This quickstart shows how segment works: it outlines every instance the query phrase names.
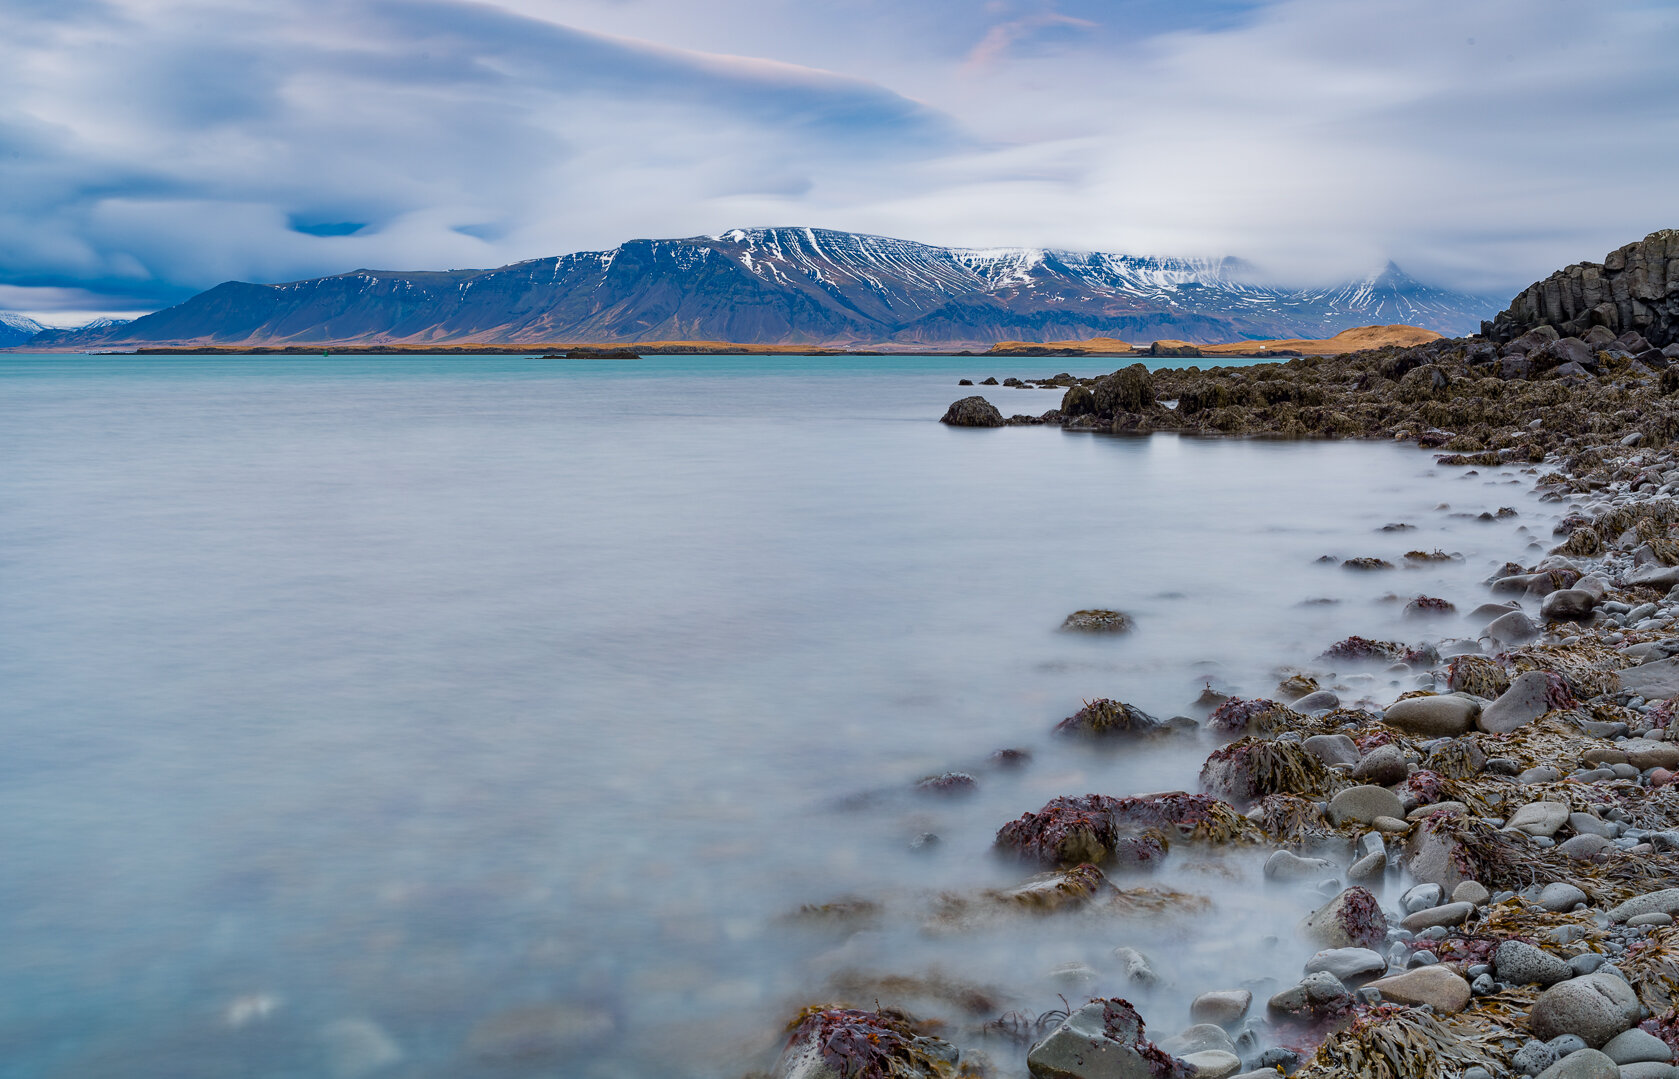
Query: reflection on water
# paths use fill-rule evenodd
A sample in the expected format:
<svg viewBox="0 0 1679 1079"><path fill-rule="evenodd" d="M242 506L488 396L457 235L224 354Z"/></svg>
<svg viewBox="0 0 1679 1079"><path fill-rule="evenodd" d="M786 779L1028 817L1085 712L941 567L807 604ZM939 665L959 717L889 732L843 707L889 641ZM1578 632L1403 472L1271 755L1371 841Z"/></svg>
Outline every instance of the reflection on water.
<svg viewBox="0 0 1679 1079"><path fill-rule="evenodd" d="M0 423L8 433L0 479L0 850L1 1076L734 1076L765 1063L782 1021L811 1000L899 993L965 1020L928 985L962 986L975 1006L1041 1011L1088 989L1130 995L1162 1036L1184 1023L1192 994L1295 973L1308 948L1290 930L1306 899L1253 885L1261 852L1226 859L1176 848L1160 881L1211 897L1212 913L1155 924L1058 920L948 932L927 924L944 900L1020 879L988 853L995 828L1054 795L1193 788L1206 744L1107 755L1050 741L1047 730L1089 697L1116 696L1163 716L1184 712L1207 681L1252 695L1346 634L1417 640L1397 601L1425 592L1474 606L1479 577L1550 529L1514 473L1436 474L1431 457L1403 447L1080 437L1052 429L950 430L933 423L978 360L665 360L639 365L482 361L95 360L0 358ZM1362 575L1314 561L1321 555L1399 557L1410 548L1464 552L1464 561ZM1132 612L1138 629L1121 639L1056 634L1066 612L1098 604ZM916 778L954 768L973 769L980 784L966 799L913 794ZM1153 957L1164 984L1135 992L1111 952L1128 944ZM851 897L879 904L863 918L789 919L799 907ZM1368 671L1342 684L1385 704L1415 677ZM1004 412L1044 410L1054 393L991 389ZM1033 752L1018 771L987 766L1004 745ZM1523 516L1490 524L1469 516L1501 505Z"/></svg>

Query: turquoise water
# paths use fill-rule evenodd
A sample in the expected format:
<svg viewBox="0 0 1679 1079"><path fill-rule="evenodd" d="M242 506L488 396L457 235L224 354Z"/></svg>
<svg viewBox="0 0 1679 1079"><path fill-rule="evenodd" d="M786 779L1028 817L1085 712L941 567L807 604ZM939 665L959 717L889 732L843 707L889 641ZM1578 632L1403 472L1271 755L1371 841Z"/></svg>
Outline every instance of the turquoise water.
<svg viewBox="0 0 1679 1079"><path fill-rule="evenodd" d="M996 987L1012 1007L1058 1006L1042 972L1069 959L1100 964L1118 940L1055 927L947 938L918 930L929 897L1016 880L986 852L995 827L1054 795L1192 786L1206 746L1095 757L1046 737L1085 697L1118 696L1164 716L1184 710L1209 678L1251 694L1347 633L1414 640L1390 593L1480 602L1475 580L1550 530L1518 474L1437 472L1429 455L1394 445L1107 438L1040 428L953 430L936 423L964 377L1097 373L1109 365L1063 359L666 357L636 362L470 358L126 358L0 356L0 851L0 1076L736 1076L773 1058L775 1030L844 971L936 971ZM1206 978L1262 977L1275 959L1232 943L1240 926L1283 925L1295 905L1222 884L1222 917L1172 931L1181 974L1143 1014L1169 1029ZM912 797L918 776L974 765L1004 745L1034 750L1022 772L979 771L980 791L959 803ZM887 900L886 920L857 935L788 924L790 910L847 895ZM1411 547L1458 549L1466 560L1423 571L1357 575L1314 562L1321 554L1397 556ZM1129 638L1086 641L1054 632L1070 609L1118 605L1138 618ZM1058 393L984 388L1004 412L1043 412ZM1351 688L1389 699L1411 683L1377 671ZM1460 515L1504 505L1524 516L1491 524ZM908 840L930 830L944 839L932 856L910 852ZM1173 862L1186 881L1208 890L1208 869Z"/></svg>

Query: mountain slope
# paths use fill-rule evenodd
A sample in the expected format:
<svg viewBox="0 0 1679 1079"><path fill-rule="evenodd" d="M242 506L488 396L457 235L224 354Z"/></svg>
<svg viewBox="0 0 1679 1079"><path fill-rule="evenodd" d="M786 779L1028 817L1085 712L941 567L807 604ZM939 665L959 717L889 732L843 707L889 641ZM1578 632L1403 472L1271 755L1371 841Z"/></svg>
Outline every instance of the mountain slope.
<svg viewBox="0 0 1679 1079"><path fill-rule="evenodd" d="M1470 332L1497 304L1419 284L1392 266L1371 278L1330 289L1296 290L1256 284L1237 260L1167 259L1057 250L945 248L877 236L804 228L734 230L715 237L631 241L609 251L576 253L487 270L404 272L368 270L278 285L226 282L179 305L104 332L99 345L632 341L702 339L753 342L978 346L1008 339L1042 340L1111 336L1131 339L1174 338L1201 341L1288 337L1318 338L1371 322L1408 322L1450 333Z"/></svg>
<svg viewBox="0 0 1679 1079"><path fill-rule="evenodd" d="M40 323L25 316L9 312L0 312L0 348L18 346L27 343L44 329Z"/></svg>

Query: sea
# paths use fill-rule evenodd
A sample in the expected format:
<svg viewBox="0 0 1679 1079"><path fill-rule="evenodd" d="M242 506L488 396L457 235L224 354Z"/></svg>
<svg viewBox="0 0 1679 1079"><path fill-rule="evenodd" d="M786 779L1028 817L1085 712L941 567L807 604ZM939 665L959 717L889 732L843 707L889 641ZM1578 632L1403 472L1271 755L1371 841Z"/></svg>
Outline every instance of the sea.
<svg viewBox="0 0 1679 1079"><path fill-rule="evenodd" d="M1483 578L1507 559L1534 559L1564 507L1536 501L1531 470L1446 468L1412 445L1079 434L1049 426L956 430L937 421L955 398L982 392L1007 415L1055 408L1060 391L957 386L958 378L1102 374L1114 359L950 357L652 357L632 362L486 357L0 356L0 1077L7 1079L524 1079L734 1079L773 1067L789 1021L812 1003L905 1006L1007 1074L1023 1074L1019 1044L983 1033L1103 993L1134 1000L1156 1038L1187 1025L1188 1000L1206 989L1280 989L1312 948L1294 930L1315 886L1263 883L1263 850L1174 850L1148 884L1198 898L1149 919L990 918L985 896L1030 874L993 852L996 829L1054 796L1194 789L1211 740L1193 734L1107 751L1051 734L1057 723L1097 697L1193 719L1203 690L1272 697L1279 680L1349 634L1403 642L1474 636ZM1430 681L1414 671L1315 664L1347 703L1383 704ZM1059 632L1067 613L1095 606L1128 612L1133 631L1100 638ZM1461 614L1431 623L1403 617L1404 601L1423 593L1452 600ZM975 780L962 796L917 790L918 780L958 770ZM1147 954L1158 981L1128 983L1116 947ZM1382 557L1395 569L1355 573L1341 561ZM1012 747L1030 759L1006 769L992 755ZM1412 549L1458 556L1413 567Z"/></svg>

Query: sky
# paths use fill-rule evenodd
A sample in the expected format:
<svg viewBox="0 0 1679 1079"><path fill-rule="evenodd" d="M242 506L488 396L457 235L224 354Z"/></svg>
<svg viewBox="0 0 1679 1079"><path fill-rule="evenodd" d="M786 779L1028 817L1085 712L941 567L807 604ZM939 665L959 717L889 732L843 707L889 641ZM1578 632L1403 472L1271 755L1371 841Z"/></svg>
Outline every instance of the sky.
<svg viewBox="0 0 1679 1079"><path fill-rule="evenodd" d="M486 0L6 0L0 7L0 307L59 325L165 307L224 280L286 281L362 268L437 269L492 266L644 238L690 236L761 225L813 225L961 246L1044 246L1152 255L1241 256L1286 283L1318 283L1370 272L1390 258L1426 282L1506 297L1549 272L1679 223L1679 0Z"/></svg>

